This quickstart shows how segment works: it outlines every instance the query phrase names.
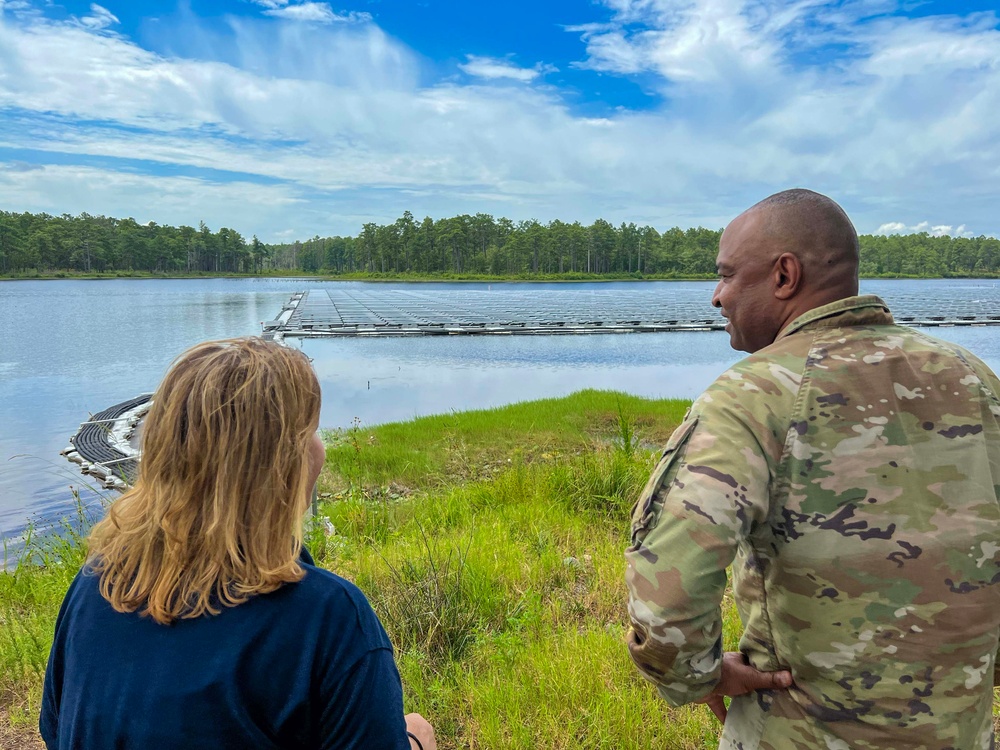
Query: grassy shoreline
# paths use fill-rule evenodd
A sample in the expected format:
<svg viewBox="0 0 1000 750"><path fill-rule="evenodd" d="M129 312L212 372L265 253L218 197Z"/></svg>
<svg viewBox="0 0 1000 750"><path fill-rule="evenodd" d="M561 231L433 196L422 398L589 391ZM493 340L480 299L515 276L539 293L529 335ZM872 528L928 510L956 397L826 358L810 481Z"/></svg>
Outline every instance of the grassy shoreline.
<svg viewBox="0 0 1000 750"><path fill-rule="evenodd" d="M701 750L717 747L719 726L703 706L668 710L632 667L623 644L626 622L623 550L627 543L629 511L671 429L680 421L689 401L644 399L614 392L582 391L571 396L327 433L327 462L320 479L320 513L307 532L307 542L318 563L356 582L370 599L396 646L408 711L420 711L436 725L441 750L538 748L556 750L664 747L673 750ZM59 602L84 556L80 537L66 534L31 543L40 565L22 565L0 580L0 749L28 747L34 741L41 684ZM734 648L740 625L731 602L725 607L727 648Z"/></svg>
<svg viewBox="0 0 1000 750"><path fill-rule="evenodd" d="M658 449L689 404L682 401L652 401L609 392L584 391L572 396L328 433L328 460L320 480L320 517L306 537L317 562L356 582L369 597L394 641L409 710L418 710L433 719L443 748L636 748L650 744L678 748L710 748L716 731L706 711L688 710L667 716L650 687L637 676L622 646L625 621L622 556L630 504L646 478ZM42 680L58 606L84 555L78 535L31 542L40 565L21 565L0 579L0 734L34 732Z"/></svg>

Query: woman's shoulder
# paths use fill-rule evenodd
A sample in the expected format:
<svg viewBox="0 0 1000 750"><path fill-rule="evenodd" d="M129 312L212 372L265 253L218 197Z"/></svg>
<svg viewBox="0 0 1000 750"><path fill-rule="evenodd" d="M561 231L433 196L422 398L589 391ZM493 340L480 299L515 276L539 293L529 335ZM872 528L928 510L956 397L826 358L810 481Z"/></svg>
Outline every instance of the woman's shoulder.
<svg viewBox="0 0 1000 750"><path fill-rule="evenodd" d="M351 581L333 572L318 565L310 559L300 558L300 564L306 575L295 585L312 597L321 597L339 600L347 599L370 608L368 601L363 592Z"/></svg>
<svg viewBox="0 0 1000 750"><path fill-rule="evenodd" d="M367 603L367 599L357 586L347 579L317 564L307 549L303 545L298 561L304 570L306 574L299 583L305 584L304 588L312 589L311 593L330 596L347 596L353 599L359 597Z"/></svg>
<svg viewBox="0 0 1000 750"><path fill-rule="evenodd" d="M236 607L223 607L222 611L228 614L227 621L235 614L239 617L267 617L272 610L282 613L284 619L297 610L302 618L309 619L318 615L323 618L343 621L345 625L355 624L367 630L377 618L365 594L351 581L317 565L304 547L298 560L305 574L298 582L285 584L271 593L254 596ZM110 609L110 605L100 593L100 573L88 562L81 567L68 589L64 604L76 610L96 607L101 610Z"/></svg>
<svg viewBox="0 0 1000 750"><path fill-rule="evenodd" d="M283 621L296 616L299 620L298 630L315 633L318 649L335 652L335 656L327 653L323 658L338 664L355 663L362 654L377 650L392 650L392 645L379 619L365 594L354 583L339 575L316 565L311 561L299 560L306 574L299 582L282 587L286 592L279 591L267 596L282 599L285 594L288 598L277 607L284 612ZM324 634L337 636L331 642Z"/></svg>
<svg viewBox="0 0 1000 750"><path fill-rule="evenodd" d="M357 585L341 576L316 564L304 549L300 561L305 573L304 577L298 582L287 587L290 596L307 603L310 609L326 610L329 615L341 618L348 617L356 620L356 624L365 631L369 630L378 620L367 597Z"/></svg>

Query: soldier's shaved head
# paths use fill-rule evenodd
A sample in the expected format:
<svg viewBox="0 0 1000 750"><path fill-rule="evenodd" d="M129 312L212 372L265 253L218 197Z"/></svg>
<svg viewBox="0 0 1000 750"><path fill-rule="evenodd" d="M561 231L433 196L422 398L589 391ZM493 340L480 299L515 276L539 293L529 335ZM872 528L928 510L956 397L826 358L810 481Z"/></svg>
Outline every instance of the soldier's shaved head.
<svg viewBox="0 0 1000 750"><path fill-rule="evenodd" d="M728 320L732 347L752 352L772 343L783 328L797 317L815 308L858 293L858 239L854 227L841 207L829 198L811 190L793 189L775 194L759 202L736 217L722 233L716 268L720 277L712 302Z"/></svg>
<svg viewBox="0 0 1000 750"><path fill-rule="evenodd" d="M754 213L758 219L757 230L760 234L761 246L769 248L769 253L773 258L785 252L795 254L803 264L804 284L810 292L826 289L831 300L857 294L859 247L857 232L843 209L829 197L807 189L796 188L779 192L764 199L745 211L743 217Z"/></svg>

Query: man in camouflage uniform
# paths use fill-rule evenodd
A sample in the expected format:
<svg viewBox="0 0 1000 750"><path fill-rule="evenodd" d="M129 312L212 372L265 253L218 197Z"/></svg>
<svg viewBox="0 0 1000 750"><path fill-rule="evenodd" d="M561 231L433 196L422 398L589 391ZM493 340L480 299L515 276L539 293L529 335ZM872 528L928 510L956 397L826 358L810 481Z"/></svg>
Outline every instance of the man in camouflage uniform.
<svg viewBox="0 0 1000 750"><path fill-rule="evenodd" d="M895 324L885 304L875 296L857 296L858 236L839 205L811 191L792 190L765 199L732 222L722 236L718 258L719 282L711 302L727 317L732 346L752 353L717 379L697 401L671 438L632 515L632 544L626 552L632 626L627 645L635 664L670 705L706 702L726 721L720 747L734 750L867 749L980 750L993 747L991 702L1000 627L1000 401L1000 382L982 362L960 347ZM738 653L723 654L721 605L730 564L735 599L744 627ZM726 714L722 696L734 696Z"/></svg>

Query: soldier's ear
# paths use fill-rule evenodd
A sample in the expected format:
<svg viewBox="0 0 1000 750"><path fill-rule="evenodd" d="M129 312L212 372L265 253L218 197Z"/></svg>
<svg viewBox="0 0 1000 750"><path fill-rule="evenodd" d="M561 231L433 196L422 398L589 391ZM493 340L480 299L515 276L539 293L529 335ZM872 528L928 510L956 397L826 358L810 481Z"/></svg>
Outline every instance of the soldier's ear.
<svg viewBox="0 0 1000 750"><path fill-rule="evenodd" d="M776 260L772 269L774 285L774 297L781 300L787 300L795 296L801 286L803 276L801 263L797 256L791 253L783 253Z"/></svg>

